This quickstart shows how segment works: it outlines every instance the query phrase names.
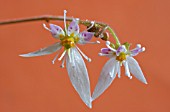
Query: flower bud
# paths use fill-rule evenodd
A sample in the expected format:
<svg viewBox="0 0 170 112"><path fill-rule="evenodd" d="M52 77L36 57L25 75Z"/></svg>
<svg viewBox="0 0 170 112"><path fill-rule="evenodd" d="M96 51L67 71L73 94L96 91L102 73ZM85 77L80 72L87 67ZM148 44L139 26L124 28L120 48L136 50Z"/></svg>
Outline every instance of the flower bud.
<svg viewBox="0 0 170 112"><path fill-rule="evenodd" d="M94 24L92 28L88 29L88 33L89 32L99 32L100 28L96 25L98 24ZM88 28L92 25L88 25L90 26L87 26L87 28Z"/></svg>
<svg viewBox="0 0 170 112"><path fill-rule="evenodd" d="M105 41L109 40L109 36L108 32L104 32L103 34L102 32L102 36L101 39Z"/></svg>

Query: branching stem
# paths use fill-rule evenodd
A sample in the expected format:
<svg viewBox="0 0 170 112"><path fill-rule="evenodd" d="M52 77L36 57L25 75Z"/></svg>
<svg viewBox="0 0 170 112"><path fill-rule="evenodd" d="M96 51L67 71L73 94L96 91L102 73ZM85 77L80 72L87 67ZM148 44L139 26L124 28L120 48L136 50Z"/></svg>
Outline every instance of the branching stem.
<svg viewBox="0 0 170 112"><path fill-rule="evenodd" d="M64 19L64 17L60 16L44 15L45 16L41 16L26 18L17 19L2 21L0 21L0 25L16 24L17 23L31 22L34 21L44 21L49 22L51 20L56 20L63 21ZM95 22L96 25L97 23L97 27L102 28L103 28L103 29L107 27L107 28L116 41L117 44L120 45L120 43L115 33L112 28L107 25L107 24L100 22ZM92 21L86 20L79 20L79 23L86 26L90 26ZM66 21L70 21L71 23L72 19L73 18L68 18L67 16Z"/></svg>

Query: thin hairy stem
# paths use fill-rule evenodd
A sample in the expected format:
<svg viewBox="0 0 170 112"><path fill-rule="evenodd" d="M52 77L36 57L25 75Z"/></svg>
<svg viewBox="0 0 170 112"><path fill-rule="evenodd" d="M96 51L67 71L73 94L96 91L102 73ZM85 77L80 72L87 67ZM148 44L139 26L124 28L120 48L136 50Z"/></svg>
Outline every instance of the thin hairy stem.
<svg viewBox="0 0 170 112"><path fill-rule="evenodd" d="M0 25L14 24L17 23L29 22L36 21L44 21L49 22L51 20L56 20L63 21L64 19L64 17L62 16L57 16L47 15L43 15L45 16L41 16L26 18L14 19L12 20L0 21ZM91 21L87 20L79 20L79 23L85 25L86 26L91 25ZM98 27L102 27L107 26L107 24L99 22L95 22L95 24L98 24ZM66 21L72 21L72 18L68 18L67 16Z"/></svg>
<svg viewBox="0 0 170 112"><path fill-rule="evenodd" d="M117 45L121 45L119 40L117 36L116 35L116 34L111 27L108 26L107 28L112 35L116 41L116 42Z"/></svg>
<svg viewBox="0 0 170 112"><path fill-rule="evenodd" d="M39 21L44 21L49 22L51 20L56 20L63 21L64 19L64 17L62 16L57 16L47 15L43 15L45 16L41 16L26 18L14 19L12 20L0 21L0 25L6 25L11 24L22 23L26 22ZM101 32L99 32L99 34L105 31L106 29L107 28L116 41L117 44L120 45L120 43L115 33L112 28L107 25L107 24L100 22L95 22L96 26L103 29L103 31ZM92 21L86 20L79 20L79 23L86 26L90 26L92 23ZM67 21L71 22L73 18L68 18L67 16L66 21Z"/></svg>

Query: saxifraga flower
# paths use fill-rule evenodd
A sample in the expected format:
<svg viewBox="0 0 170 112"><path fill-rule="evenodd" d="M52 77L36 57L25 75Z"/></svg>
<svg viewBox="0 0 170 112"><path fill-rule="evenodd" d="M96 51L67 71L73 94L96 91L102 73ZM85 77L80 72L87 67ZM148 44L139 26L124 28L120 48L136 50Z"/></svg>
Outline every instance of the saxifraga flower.
<svg viewBox="0 0 170 112"><path fill-rule="evenodd" d="M53 53L57 51L60 51L62 47L64 47L64 51L59 58L58 57L59 53L58 52L52 62L54 63L56 59L61 60L62 60L62 64L61 67L64 67L64 63L66 59L66 66L68 73L70 79L73 86L78 93L81 98L86 105L90 108L92 107L91 103L91 99L90 84L88 73L83 59L82 56L90 62L92 60L86 56L77 46L76 43L80 44L93 43L91 44L99 43L99 41L95 42L89 42L93 36L95 34L92 32L88 32L87 30L79 33L79 27L78 23L79 19L74 19L74 17L72 21L69 25L67 29L66 22L66 10L64 10L64 25L65 29L64 30L59 26L52 24L50 24L50 28L46 28L48 27L44 24L43 25L45 29L51 32L53 37L60 40L60 41L52 45L41 49L37 51L26 54L22 54L19 56L26 57L32 57L46 55ZM81 52L81 56L80 54Z"/></svg>
<svg viewBox="0 0 170 112"><path fill-rule="evenodd" d="M117 48L115 47L110 47L113 45L108 41L106 41L106 46L109 48L103 48L101 49L101 53L99 53L99 56L106 56L110 58L104 66L99 77L98 82L96 86L92 96L92 100L94 100L102 94L111 84L114 79L115 79L117 73L119 78L121 77L121 72L120 68L122 65L123 64L125 68L125 75L132 79L132 77L130 74L130 72L139 80L144 83L147 84L147 82L140 67L138 63L133 57L134 56L135 56L141 52L145 51L145 49L143 46L142 48L140 44L137 44L136 48L132 49L134 50L129 50L129 44L126 43L126 44L118 46Z"/></svg>

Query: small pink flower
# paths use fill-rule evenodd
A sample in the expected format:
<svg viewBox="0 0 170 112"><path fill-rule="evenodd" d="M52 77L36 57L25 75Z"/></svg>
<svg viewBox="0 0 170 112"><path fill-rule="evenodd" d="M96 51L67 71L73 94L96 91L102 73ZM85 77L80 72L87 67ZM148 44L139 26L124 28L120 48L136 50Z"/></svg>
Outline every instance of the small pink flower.
<svg viewBox="0 0 170 112"><path fill-rule="evenodd" d="M121 75L121 71L120 68L122 65L123 64L125 68L125 72L126 76L127 76L131 79L132 79L132 75L131 77L130 72L139 80L144 83L147 84L147 82L140 67L138 63L133 57L134 56L135 56L141 52L145 51L145 49L143 46L142 49L140 44L137 44L136 48L132 50L130 50L124 45L119 46L117 49L111 47L109 40L108 42L107 40L106 45L109 48L103 48L101 49L101 53L98 54L101 56L106 56L110 58L104 66L100 75L99 78L98 82L93 93L92 98L94 100L102 94L111 84L114 79L115 79L117 73L118 75L119 79Z"/></svg>
<svg viewBox="0 0 170 112"><path fill-rule="evenodd" d="M64 24L65 28L64 30L59 26L52 24L50 24L50 28L47 28L45 24L43 24L44 28L49 31L51 32L52 36L60 41L52 45L41 49L37 51L26 54L23 54L19 56L26 57L32 57L46 55L51 54L57 51L59 51L60 51L62 47L64 47L64 51L59 58L58 58L59 52L57 54L52 62L54 63L56 59L61 60L62 60L62 64L61 67L64 67L64 63L66 59L66 66L68 73L69 76L73 86L78 93L81 98L88 107L90 108L92 107L91 102L90 82L89 79L87 70L83 59L82 56L90 62L92 60L86 56L77 46L76 44L96 43L100 43L98 41L96 42L89 42L93 36L94 34L95 33L84 31L79 33L79 24L78 26L79 19L74 19L73 17L73 20L68 27L67 29L66 24L66 9L64 12ZM81 52L81 56L80 54Z"/></svg>

